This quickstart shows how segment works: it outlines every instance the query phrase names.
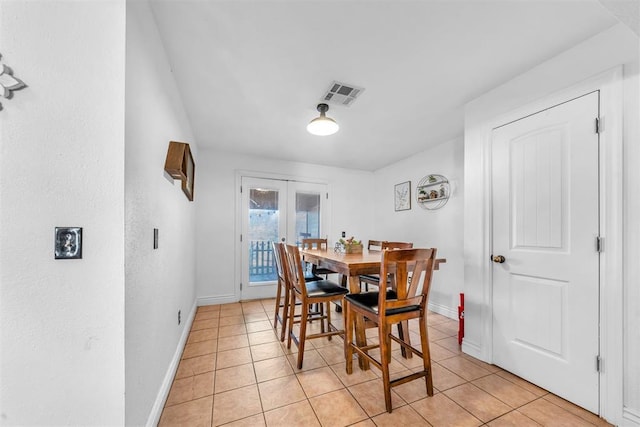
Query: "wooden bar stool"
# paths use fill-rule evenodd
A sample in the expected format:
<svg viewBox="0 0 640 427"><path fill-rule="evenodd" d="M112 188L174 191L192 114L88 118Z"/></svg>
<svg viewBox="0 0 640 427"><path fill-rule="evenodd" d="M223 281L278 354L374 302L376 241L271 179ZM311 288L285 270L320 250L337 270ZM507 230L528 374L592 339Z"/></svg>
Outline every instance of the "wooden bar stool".
<svg viewBox="0 0 640 427"><path fill-rule="evenodd" d="M326 337L330 340L333 335L344 335L344 329L338 329L331 322L330 302L341 301L348 290L331 281L323 280L305 282L299 249L294 245L285 245L286 259L286 280L288 281L291 294L291 298L289 306L289 331L287 347L290 348L293 340L298 348L297 365L298 369L302 369L305 344L306 340ZM312 334L307 334L307 322L321 320L321 332ZM298 299L301 304L301 313L306 313L295 322L295 303ZM319 310L314 313L310 313L314 304L325 306L324 310ZM294 323L299 323L299 334L297 337L293 328Z"/></svg>
<svg viewBox="0 0 640 427"><path fill-rule="evenodd" d="M383 241L369 240L368 245L368 250L380 250L401 249L407 249L413 247L413 243L409 242L393 242ZM379 286L380 278L378 274L368 274L366 275L361 275L360 278L361 286L364 282L365 287L365 291L368 291L368 284Z"/></svg>
<svg viewBox="0 0 640 427"><path fill-rule="evenodd" d="M277 289L275 305L275 312L273 326L274 330L277 329L278 323L282 324L282 329L280 333L280 340L284 342L287 331L289 311L289 306L291 302L291 290L286 279L285 261L286 263L285 243L272 242L272 246L277 274ZM304 281L313 281L322 280L321 278L305 271Z"/></svg>
<svg viewBox="0 0 640 427"><path fill-rule="evenodd" d="M390 290L381 289L377 292L350 294L344 297L345 311L345 322L346 372L351 375L353 367L353 352L356 352L382 371L386 410L392 413L391 388L415 379L424 378L428 396L433 396L433 386L429 344L426 322L426 314L429 291L436 257L436 249L405 249L381 251L382 258L380 276L391 283ZM395 379L390 379L389 366L391 359L391 340L395 341L410 352L423 359L423 370ZM355 316L363 316L377 325L380 344L358 346L354 340ZM418 319L420 327L420 350L412 346L406 339L392 335L391 330L394 325L411 319ZM371 355L369 351L376 348L380 349L380 361Z"/></svg>
<svg viewBox="0 0 640 427"><path fill-rule="evenodd" d="M369 241L370 246L374 243L374 248L378 247L382 250L408 249L413 248L413 242L399 242L379 241ZM379 287L380 281L380 277L378 274L360 275L361 284L365 283L365 291L367 292L369 288L369 284ZM410 345L410 340L408 326L408 322L405 321L398 324L398 335L401 339L405 339L405 332L407 341ZM412 357L412 353L402 346L401 351L403 357L410 358Z"/></svg>
<svg viewBox="0 0 640 427"><path fill-rule="evenodd" d="M365 274L359 276L361 288L364 284L365 291L368 292L369 288L369 284L373 285L378 286L379 282L379 274ZM384 241L372 240L368 240L367 249L369 251L379 251L383 250Z"/></svg>
<svg viewBox="0 0 640 427"><path fill-rule="evenodd" d="M324 251L328 250L328 239L312 238L303 238L301 243L302 245L302 249L315 249ZM329 269L325 268L312 264L311 267L311 273L314 275L324 275L324 279L328 279L328 274L332 274L336 272Z"/></svg>

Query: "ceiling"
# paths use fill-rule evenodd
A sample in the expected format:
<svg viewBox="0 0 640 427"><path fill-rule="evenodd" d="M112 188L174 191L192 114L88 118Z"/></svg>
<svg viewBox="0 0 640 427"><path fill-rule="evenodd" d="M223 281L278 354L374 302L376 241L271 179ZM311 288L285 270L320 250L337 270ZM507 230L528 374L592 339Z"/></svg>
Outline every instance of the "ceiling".
<svg viewBox="0 0 640 427"><path fill-rule="evenodd" d="M390 0L386 1L244 0L152 0L152 9L198 146L229 152L356 169L375 170L463 134L464 104L578 43L618 23L616 17L599 0ZM331 136L314 136L306 133L306 124L317 115L316 106L333 80L366 88L351 106L331 105L327 115L338 121L341 131Z"/></svg>

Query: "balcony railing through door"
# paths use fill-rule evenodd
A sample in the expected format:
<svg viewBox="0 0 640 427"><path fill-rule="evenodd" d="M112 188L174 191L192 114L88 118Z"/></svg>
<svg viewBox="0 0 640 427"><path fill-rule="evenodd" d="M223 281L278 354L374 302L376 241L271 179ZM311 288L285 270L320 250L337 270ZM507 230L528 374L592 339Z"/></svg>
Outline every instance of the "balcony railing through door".
<svg viewBox="0 0 640 427"><path fill-rule="evenodd" d="M260 282L277 280L277 272L275 265L272 243L270 240L249 241L249 277L251 282Z"/></svg>

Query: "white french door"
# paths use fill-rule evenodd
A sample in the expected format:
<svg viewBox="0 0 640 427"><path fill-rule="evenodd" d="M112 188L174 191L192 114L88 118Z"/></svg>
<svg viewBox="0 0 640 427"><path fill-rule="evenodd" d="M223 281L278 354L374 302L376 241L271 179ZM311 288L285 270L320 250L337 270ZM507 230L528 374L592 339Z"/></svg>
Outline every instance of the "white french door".
<svg viewBox="0 0 640 427"><path fill-rule="evenodd" d="M493 241L493 354L495 364L595 413L599 412L599 375L598 370L599 336L599 254L597 247L599 232L599 138L595 126L599 111L598 93L594 92L521 119L494 130L492 143Z"/></svg>
<svg viewBox="0 0 640 427"><path fill-rule="evenodd" d="M272 242L279 241L298 244L305 237L317 238L325 235L327 216L327 186L323 184L263 178L241 177L242 198L241 209L242 220L241 243L242 262L241 285L241 300L275 297L277 278L272 249Z"/></svg>

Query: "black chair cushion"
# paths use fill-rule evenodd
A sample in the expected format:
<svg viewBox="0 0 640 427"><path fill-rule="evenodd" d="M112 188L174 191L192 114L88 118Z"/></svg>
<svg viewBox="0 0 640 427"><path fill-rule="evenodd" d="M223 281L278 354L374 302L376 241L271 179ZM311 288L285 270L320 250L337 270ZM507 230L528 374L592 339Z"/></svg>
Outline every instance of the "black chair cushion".
<svg viewBox="0 0 640 427"><path fill-rule="evenodd" d="M323 280L318 275L322 274L323 275L335 273L334 271L324 268L320 268L313 264L309 263L303 262L303 269L306 281L313 280Z"/></svg>
<svg viewBox="0 0 640 427"><path fill-rule="evenodd" d="M316 274L322 274L324 275L328 274L332 274L336 272L335 271L325 268L321 267L317 267L312 271Z"/></svg>
<svg viewBox="0 0 640 427"><path fill-rule="evenodd" d="M304 276L305 282L316 281L323 280L322 278L316 275L315 275L310 271L304 271Z"/></svg>
<svg viewBox="0 0 640 427"><path fill-rule="evenodd" d="M378 304L379 292L365 292L363 293L354 293L346 295L345 297L349 302L373 313L378 314ZM403 307L386 309L386 315L391 315L410 312L420 310L420 305L410 305ZM388 289L386 296L387 300L392 300L397 298L396 292Z"/></svg>
<svg viewBox="0 0 640 427"><path fill-rule="evenodd" d="M379 275L375 274L363 274L365 275L360 275L360 279L362 280L366 280L370 282L374 282L379 283L380 279Z"/></svg>
<svg viewBox="0 0 640 427"><path fill-rule="evenodd" d="M338 295L343 295L348 293L348 290L345 288L340 286L334 282L326 280L319 280L306 283L307 295L311 298L316 297L320 297Z"/></svg>

